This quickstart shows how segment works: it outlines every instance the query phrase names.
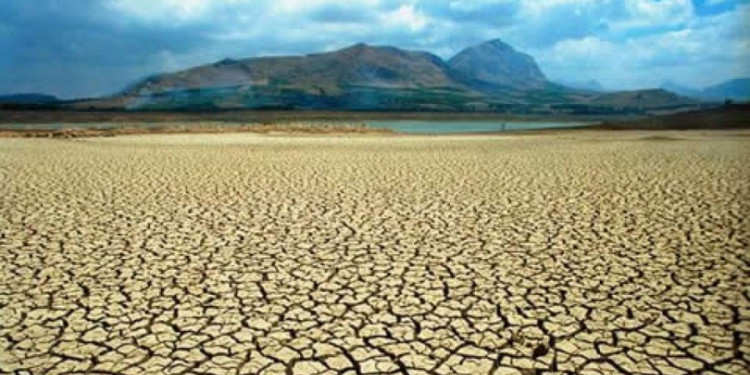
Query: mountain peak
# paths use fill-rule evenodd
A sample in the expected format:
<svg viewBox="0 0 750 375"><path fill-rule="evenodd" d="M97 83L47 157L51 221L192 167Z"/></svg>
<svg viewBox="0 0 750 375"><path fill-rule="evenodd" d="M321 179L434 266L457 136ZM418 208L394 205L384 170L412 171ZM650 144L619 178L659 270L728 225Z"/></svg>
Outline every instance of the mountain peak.
<svg viewBox="0 0 750 375"><path fill-rule="evenodd" d="M383 56L390 54L398 54L403 55L407 52L395 47L370 45L365 43L358 43L353 45L337 50L331 52L314 55L343 56L346 58L353 59L359 59L368 56L378 55Z"/></svg>
<svg viewBox="0 0 750 375"><path fill-rule="evenodd" d="M505 51L511 51L516 52L516 49L502 40L498 38L499 39L495 39L487 41L476 46L474 47L477 48L493 48Z"/></svg>
<svg viewBox="0 0 750 375"><path fill-rule="evenodd" d="M354 50L361 50L370 49L374 47L372 46L362 42L360 42L343 48L339 51Z"/></svg>
<svg viewBox="0 0 750 375"><path fill-rule="evenodd" d="M425 52L420 52L405 50L396 47L384 45L372 45L364 43L359 43L328 53L331 54L357 54L357 55L366 53L371 54L389 54L405 56L409 55L428 54Z"/></svg>
<svg viewBox="0 0 750 375"><path fill-rule="evenodd" d="M499 39L495 39L464 49L448 61L450 68L462 75L466 79L479 86L488 87L495 87L499 86L523 89L539 89L544 87L549 83L539 67L533 57L517 50Z"/></svg>
<svg viewBox="0 0 750 375"><path fill-rule="evenodd" d="M214 63L214 66L224 66L236 64L238 63L238 61L234 59L230 58L225 58L223 59L218 61Z"/></svg>

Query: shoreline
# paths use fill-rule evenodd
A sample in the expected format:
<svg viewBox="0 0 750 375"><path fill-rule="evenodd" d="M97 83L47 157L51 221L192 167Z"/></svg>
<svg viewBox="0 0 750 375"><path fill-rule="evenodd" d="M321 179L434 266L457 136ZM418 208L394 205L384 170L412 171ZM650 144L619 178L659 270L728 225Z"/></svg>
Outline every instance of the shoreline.
<svg viewBox="0 0 750 375"><path fill-rule="evenodd" d="M127 135L173 134L213 134L254 133L261 134L278 133L294 135L349 135L356 134L402 136L500 135L528 134L534 132L564 131L574 129L589 129L601 123L592 123L584 126L579 122L570 122L570 126L565 126L550 128L542 128L441 132L417 132L399 131L386 127L372 126L362 122L333 121L329 122L315 121L301 121L297 122L255 123L210 122L202 123L100 123L53 123L33 125L25 124L17 124L13 127L0 125L0 138L68 138L109 137ZM396 121L429 121L427 120L392 120ZM452 121L445 119L441 121Z"/></svg>
<svg viewBox="0 0 750 375"><path fill-rule="evenodd" d="M64 138L103 137L123 135L150 134L247 133L332 134L383 134L404 136L415 135L435 136L469 134L474 135L506 135L580 131L588 130L611 131L641 130L648 131L671 130L697 130L750 129L750 122L747 117L750 112L750 105L742 104L700 111L684 112L653 117L620 119L610 118L596 120L585 117L557 116L523 116L482 113L334 112L245 112L199 113L160 113L84 112L0 111L0 138L18 137L29 138ZM391 121L446 123L459 121L468 123L477 122L529 123L552 122L565 126L542 128L491 130L419 131L398 130L383 126L373 126L372 123Z"/></svg>
<svg viewBox="0 0 750 375"><path fill-rule="evenodd" d="M90 123L168 123L172 122L193 123L207 122L226 123L278 123L301 122L352 122L375 121L405 121L414 120L437 121L509 121L542 122L548 121L563 122L583 122L628 121L646 117L630 115L626 116L576 115L567 114L533 115L485 112L407 112L349 111L306 111L302 110L286 111L260 111L246 110L211 112L168 112L146 111L135 112L119 111L78 111L56 110L0 110L0 126L8 124Z"/></svg>
<svg viewBox="0 0 750 375"><path fill-rule="evenodd" d="M5 128L0 124L0 138L71 138L110 137L128 135L175 134L215 134L248 133L268 134L273 133L308 134L312 135L329 134L397 134L389 129L367 127L361 124L323 124L301 123L290 123L286 124L239 124L235 125L221 124L196 124L153 126L159 124L136 124L121 126L96 128L92 127L38 128Z"/></svg>
<svg viewBox="0 0 750 375"><path fill-rule="evenodd" d="M589 135L618 137L636 134L648 135L648 140L658 140L662 138L674 140L675 136L697 134L704 136L712 135L721 136L750 136L750 129L621 129L604 128L595 126L518 130L441 133L403 133L390 130L356 127L310 127L258 126L256 127L241 127L223 130L214 128L129 128L107 129L84 129L38 130L20 131L0 129L0 139L75 139L125 137L130 136L191 135L233 135L251 134L262 136L300 137L313 136L344 136L415 138L426 138L447 139L457 137L476 137L480 138L538 136L554 136L559 135L582 136Z"/></svg>

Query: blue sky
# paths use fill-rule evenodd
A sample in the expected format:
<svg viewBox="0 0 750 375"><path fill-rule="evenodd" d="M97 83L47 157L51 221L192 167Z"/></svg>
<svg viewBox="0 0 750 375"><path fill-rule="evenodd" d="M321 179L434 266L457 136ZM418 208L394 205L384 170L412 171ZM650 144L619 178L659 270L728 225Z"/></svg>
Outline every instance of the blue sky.
<svg viewBox="0 0 750 375"><path fill-rule="evenodd" d="M581 81L596 79L607 87L620 89L654 87L667 80L698 88L736 77L750 76L750 0L416 0L410 1L364 0L0 0L0 93L21 92L45 92L67 98L102 95L116 92L137 79L157 72L172 71L229 57L237 58L264 55L301 54L335 49L359 42L426 50L447 59L466 46L497 37L536 57L543 71L554 80Z"/></svg>

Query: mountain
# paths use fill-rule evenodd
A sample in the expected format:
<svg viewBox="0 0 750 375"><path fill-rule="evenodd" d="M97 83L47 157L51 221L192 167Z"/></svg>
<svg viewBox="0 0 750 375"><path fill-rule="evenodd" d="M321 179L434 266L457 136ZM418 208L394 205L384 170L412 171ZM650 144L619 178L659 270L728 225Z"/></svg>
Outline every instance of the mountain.
<svg viewBox="0 0 750 375"><path fill-rule="evenodd" d="M740 78L731 80L712 86L705 88L702 92L702 96L709 99L720 100L728 99L737 100L750 100L750 78Z"/></svg>
<svg viewBox="0 0 750 375"><path fill-rule="evenodd" d="M530 89L544 89L549 82L532 56L518 51L501 40L497 39L464 49L448 61L448 66L475 87L507 87L525 90Z"/></svg>
<svg viewBox="0 0 750 375"><path fill-rule="evenodd" d="M660 88L674 92L687 97L710 101L722 101L728 99L741 101L750 99L750 78L740 78L730 80L711 86L702 89L698 89L685 86L667 80Z"/></svg>
<svg viewBox="0 0 750 375"><path fill-rule="evenodd" d="M670 108L698 104L695 100L690 99L662 89L652 89L648 90L626 91L602 94L591 99L588 104L594 106L617 108L630 108L640 110Z"/></svg>
<svg viewBox="0 0 750 375"><path fill-rule="evenodd" d="M413 109L460 110L463 105L474 100L478 95L467 85L456 79L447 64L437 56L426 52L402 50L394 47L383 47L359 44L336 51L300 56L264 57L236 60L228 59L178 72L156 75L133 84L118 95L100 100L80 103L79 107L124 107L134 109L215 109L248 108L347 109Z"/></svg>
<svg viewBox="0 0 750 375"><path fill-rule="evenodd" d="M33 93L18 93L16 94L0 95L0 103L7 104L45 104L57 102L58 100L55 96L43 94Z"/></svg>
<svg viewBox="0 0 750 375"><path fill-rule="evenodd" d="M433 110L448 111L487 110L534 103L567 102L572 92L547 80L532 57L517 51L498 39L465 49L448 62L428 52L408 51L393 47L358 44L337 51L300 56L262 57L237 60L229 59L177 72L155 75L134 83L118 94L107 98L76 103L77 108L116 108L162 110L178 109L205 110L243 108L385 110Z"/></svg>
<svg viewBox="0 0 750 375"><path fill-rule="evenodd" d="M447 62L428 52L402 50L394 47L358 44L335 51L301 56L261 57L236 60L228 59L176 72L154 75L134 83L114 96L71 102L69 106L79 109L178 110L207 111L233 109L306 109L404 111L488 111L505 113L550 114L558 110L574 113L586 113L588 105L594 106L596 113L609 113L605 105L620 105L624 98L601 96L595 92L572 89L549 81L531 56L519 51L499 40L494 40L464 49ZM627 108L644 109L643 103L636 105L626 104ZM672 100L672 105L678 106L681 100Z"/></svg>
<svg viewBox="0 0 750 375"><path fill-rule="evenodd" d="M586 81L576 81L560 80L559 83L565 86L576 89L589 91L600 92L605 92L607 91L600 82L594 79Z"/></svg>
<svg viewBox="0 0 750 375"><path fill-rule="evenodd" d="M694 98L701 98L702 96L701 90L680 84L673 81L667 80L660 87L661 89L675 93L684 96Z"/></svg>

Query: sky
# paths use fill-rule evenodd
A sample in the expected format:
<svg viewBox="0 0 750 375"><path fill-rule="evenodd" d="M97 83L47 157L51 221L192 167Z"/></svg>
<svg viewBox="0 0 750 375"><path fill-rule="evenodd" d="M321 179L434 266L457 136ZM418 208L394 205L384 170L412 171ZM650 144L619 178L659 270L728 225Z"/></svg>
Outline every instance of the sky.
<svg viewBox="0 0 750 375"><path fill-rule="evenodd" d="M137 80L156 73L174 71L223 59L271 55L302 54L335 50L359 42L428 51L446 59L470 45L498 38L535 57L546 76L555 81L581 81L596 80L609 89L654 88L669 80L685 86L703 87L733 78L750 76L750 0L351 0L345 1L323 0L0 0L0 93L44 92L63 98L91 97L115 93Z"/></svg>

